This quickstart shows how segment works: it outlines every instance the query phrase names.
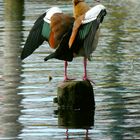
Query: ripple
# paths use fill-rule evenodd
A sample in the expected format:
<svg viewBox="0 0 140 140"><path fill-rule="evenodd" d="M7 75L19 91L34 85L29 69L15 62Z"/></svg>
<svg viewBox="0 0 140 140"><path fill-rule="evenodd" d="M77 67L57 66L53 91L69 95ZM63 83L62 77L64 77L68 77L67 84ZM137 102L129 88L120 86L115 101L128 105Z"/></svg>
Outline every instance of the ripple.
<svg viewBox="0 0 140 140"><path fill-rule="evenodd" d="M34 0L24 1L24 12L17 12L17 21L11 18L10 14L6 15L4 7L7 6L0 0L0 27L0 41L2 42L0 46L0 98L0 139L21 139L26 140L37 139L41 140L58 139L101 139L108 140L117 139L121 140L130 139L139 139L140 117L139 101L140 95L140 63L139 54L140 50L139 27L139 1L135 0L131 1L127 0L127 4L122 0L116 2L115 0L109 1L103 1L108 10L108 14L105 19L101 27L101 34L98 47L93 54L92 61L88 62L87 71L88 69L88 76L97 84L93 85L96 104L95 112L92 114L91 120L84 119L84 122L92 121L90 126L76 126L86 113L76 116L76 114L69 112L59 112L57 104L52 101L57 95L57 86L63 81L64 67L63 61L56 60L54 59L44 63L44 58L52 51L47 44L44 44L40 47L29 57L20 63L19 57L21 50L35 19L49 7L55 3L62 8L67 13L71 13L72 7L71 0L66 2L62 1L48 1L42 0L32 1ZM69 63L68 72L69 76L81 81L83 74L83 58L77 58L71 63ZM93 6L93 2L89 0L88 3ZM49 76L51 76L53 80L49 81ZM71 126L66 126L69 124L74 124Z"/></svg>

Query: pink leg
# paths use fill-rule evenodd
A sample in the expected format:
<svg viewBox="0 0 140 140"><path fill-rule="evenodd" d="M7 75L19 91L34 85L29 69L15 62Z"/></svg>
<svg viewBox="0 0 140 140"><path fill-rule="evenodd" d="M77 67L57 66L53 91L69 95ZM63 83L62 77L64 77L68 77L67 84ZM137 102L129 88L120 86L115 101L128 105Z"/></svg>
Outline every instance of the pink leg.
<svg viewBox="0 0 140 140"><path fill-rule="evenodd" d="M67 70L68 62L66 60L64 63L64 81L66 81L68 79L67 74Z"/></svg>
<svg viewBox="0 0 140 140"><path fill-rule="evenodd" d="M68 62L66 60L64 63L64 81L74 80L76 79L72 79L68 78L67 73Z"/></svg>
<svg viewBox="0 0 140 140"><path fill-rule="evenodd" d="M87 80L93 83L94 85L95 83L87 77L87 59L88 58L84 57L84 73L83 80Z"/></svg>
<svg viewBox="0 0 140 140"><path fill-rule="evenodd" d="M84 57L84 73L83 80L87 80L87 58Z"/></svg>

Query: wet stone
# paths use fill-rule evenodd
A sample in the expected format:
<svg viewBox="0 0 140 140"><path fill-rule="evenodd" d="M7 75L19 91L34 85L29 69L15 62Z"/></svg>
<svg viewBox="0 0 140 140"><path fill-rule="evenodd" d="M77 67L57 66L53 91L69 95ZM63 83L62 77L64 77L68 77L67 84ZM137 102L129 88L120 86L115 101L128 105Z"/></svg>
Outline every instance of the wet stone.
<svg viewBox="0 0 140 140"><path fill-rule="evenodd" d="M57 89L57 102L59 106L59 108L63 109L67 109L82 110L93 110L95 108L95 104L94 95L93 87L89 81L67 81L69 82L64 82L59 85Z"/></svg>

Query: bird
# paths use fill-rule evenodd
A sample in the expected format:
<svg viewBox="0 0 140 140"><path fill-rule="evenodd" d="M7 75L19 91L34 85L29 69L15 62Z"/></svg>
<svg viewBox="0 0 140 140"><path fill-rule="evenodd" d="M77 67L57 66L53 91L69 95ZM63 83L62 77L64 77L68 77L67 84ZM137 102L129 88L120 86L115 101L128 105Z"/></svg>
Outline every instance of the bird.
<svg viewBox="0 0 140 140"><path fill-rule="evenodd" d="M83 80L90 80L87 76L87 72L86 68L87 64L87 59L90 60L91 55L94 50L96 49L98 41L100 24L101 24L107 12L105 6L101 4L99 4L93 7L89 7L85 0L72 0L73 6L73 16L69 14L65 14L59 7L52 7L48 9L42 14L38 17L29 33L21 54L21 60L25 59L26 58L30 55L40 46L41 46L44 41L47 41L49 45L52 49L55 49L55 51L44 58L44 62L54 58L59 60L63 60L64 62L64 81L73 80L69 78L68 77L67 72L68 62L71 62L75 57L79 57L79 56L84 58L84 73Z"/></svg>

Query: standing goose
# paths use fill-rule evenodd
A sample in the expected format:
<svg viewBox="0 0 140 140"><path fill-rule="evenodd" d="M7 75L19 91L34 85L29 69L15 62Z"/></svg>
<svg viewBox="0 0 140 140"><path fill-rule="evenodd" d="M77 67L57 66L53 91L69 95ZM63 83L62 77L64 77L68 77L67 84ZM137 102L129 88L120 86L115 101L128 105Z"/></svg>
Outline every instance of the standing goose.
<svg viewBox="0 0 140 140"><path fill-rule="evenodd" d="M21 57L22 61L24 59L33 53L44 41L48 42L50 47L57 50L48 56L44 59L46 61L50 59L54 58L65 61L65 66L64 81L69 80L68 76L67 75L67 69L68 61L72 61L74 57L80 56L84 57L84 73L83 80L88 80L86 71L87 59L91 60L90 59L90 57L92 53L96 48L98 40L99 28L100 23L102 22L104 17L106 14L106 10L104 6L100 4L95 6L95 7L90 8L84 1L85 0L73 0L73 12L74 17L71 16L63 13L61 9L57 7L53 7L49 9L36 20L28 36L26 41L22 52Z"/></svg>

